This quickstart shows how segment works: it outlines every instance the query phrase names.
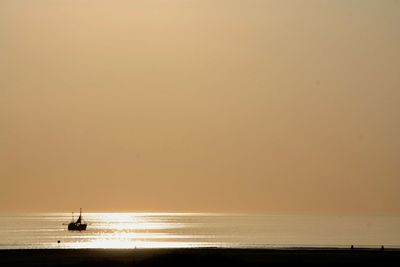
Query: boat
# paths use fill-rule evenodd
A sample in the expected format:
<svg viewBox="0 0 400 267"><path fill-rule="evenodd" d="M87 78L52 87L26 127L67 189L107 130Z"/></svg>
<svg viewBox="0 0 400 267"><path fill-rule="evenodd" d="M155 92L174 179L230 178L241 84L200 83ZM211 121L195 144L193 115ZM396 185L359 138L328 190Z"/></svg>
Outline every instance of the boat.
<svg viewBox="0 0 400 267"><path fill-rule="evenodd" d="M68 224L68 230L71 231L82 231L86 230L88 224L82 223L82 209L80 209L80 214L78 219L76 220L78 221L74 221L74 218L73 218L71 223Z"/></svg>

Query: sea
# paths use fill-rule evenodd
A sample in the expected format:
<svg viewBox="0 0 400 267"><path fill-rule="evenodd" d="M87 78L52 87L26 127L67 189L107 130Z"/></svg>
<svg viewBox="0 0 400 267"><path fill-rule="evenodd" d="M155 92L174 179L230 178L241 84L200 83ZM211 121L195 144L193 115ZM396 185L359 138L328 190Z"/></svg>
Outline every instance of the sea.
<svg viewBox="0 0 400 267"><path fill-rule="evenodd" d="M210 247L233 248L343 248L352 246L363 248L379 248L383 245L388 248L400 248L400 216L352 216L270 215L183 213L83 213L83 220L88 224L87 231L67 231L67 224L73 220L70 213L36 213L34 214L0 215L0 249L52 249L57 248L68 249L91 248L187 248Z"/></svg>

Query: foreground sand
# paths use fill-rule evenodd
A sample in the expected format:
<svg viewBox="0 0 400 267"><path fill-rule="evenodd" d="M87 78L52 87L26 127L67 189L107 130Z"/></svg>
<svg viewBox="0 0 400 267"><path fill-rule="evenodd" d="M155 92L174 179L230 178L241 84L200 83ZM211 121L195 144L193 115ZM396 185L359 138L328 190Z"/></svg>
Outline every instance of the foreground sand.
<svg viewBox="0 0 400 267"><path fill-rule="evenodd" d="M335 249L281 249L277 250L271 249L219 249L211 248L209 249L123 249L87 249L65 250L56 249L40 250L0 250L0 266L400 266L400 250L387 250L383 251L370 249L365 250Z"/></svg>

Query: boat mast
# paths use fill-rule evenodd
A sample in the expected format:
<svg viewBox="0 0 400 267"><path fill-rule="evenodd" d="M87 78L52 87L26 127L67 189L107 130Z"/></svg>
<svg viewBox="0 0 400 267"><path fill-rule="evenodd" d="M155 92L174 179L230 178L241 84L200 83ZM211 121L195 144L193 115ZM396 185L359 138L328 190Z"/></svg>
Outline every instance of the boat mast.
<svg viewBox="0 0 400 267"><path fill-rule="evenodd" d="M81 224L81 219L82 221L81 214L81 210L82 210L80 207L80 216L79 216L77 221L74 223L79 224Z"/></svg>

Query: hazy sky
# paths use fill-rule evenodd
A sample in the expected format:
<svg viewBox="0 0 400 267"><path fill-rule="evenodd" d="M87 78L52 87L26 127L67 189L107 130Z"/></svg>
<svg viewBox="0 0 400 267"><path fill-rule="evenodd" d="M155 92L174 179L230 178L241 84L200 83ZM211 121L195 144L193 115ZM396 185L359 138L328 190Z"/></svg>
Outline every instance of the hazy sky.
<svg viewBox="0 0 400 267"><path fill-rule="evenodd" d="M372 214L400 214L400 1L258 0L0 0L0 211L72 211L81 207L88 211L153 211Z"/></svg>

